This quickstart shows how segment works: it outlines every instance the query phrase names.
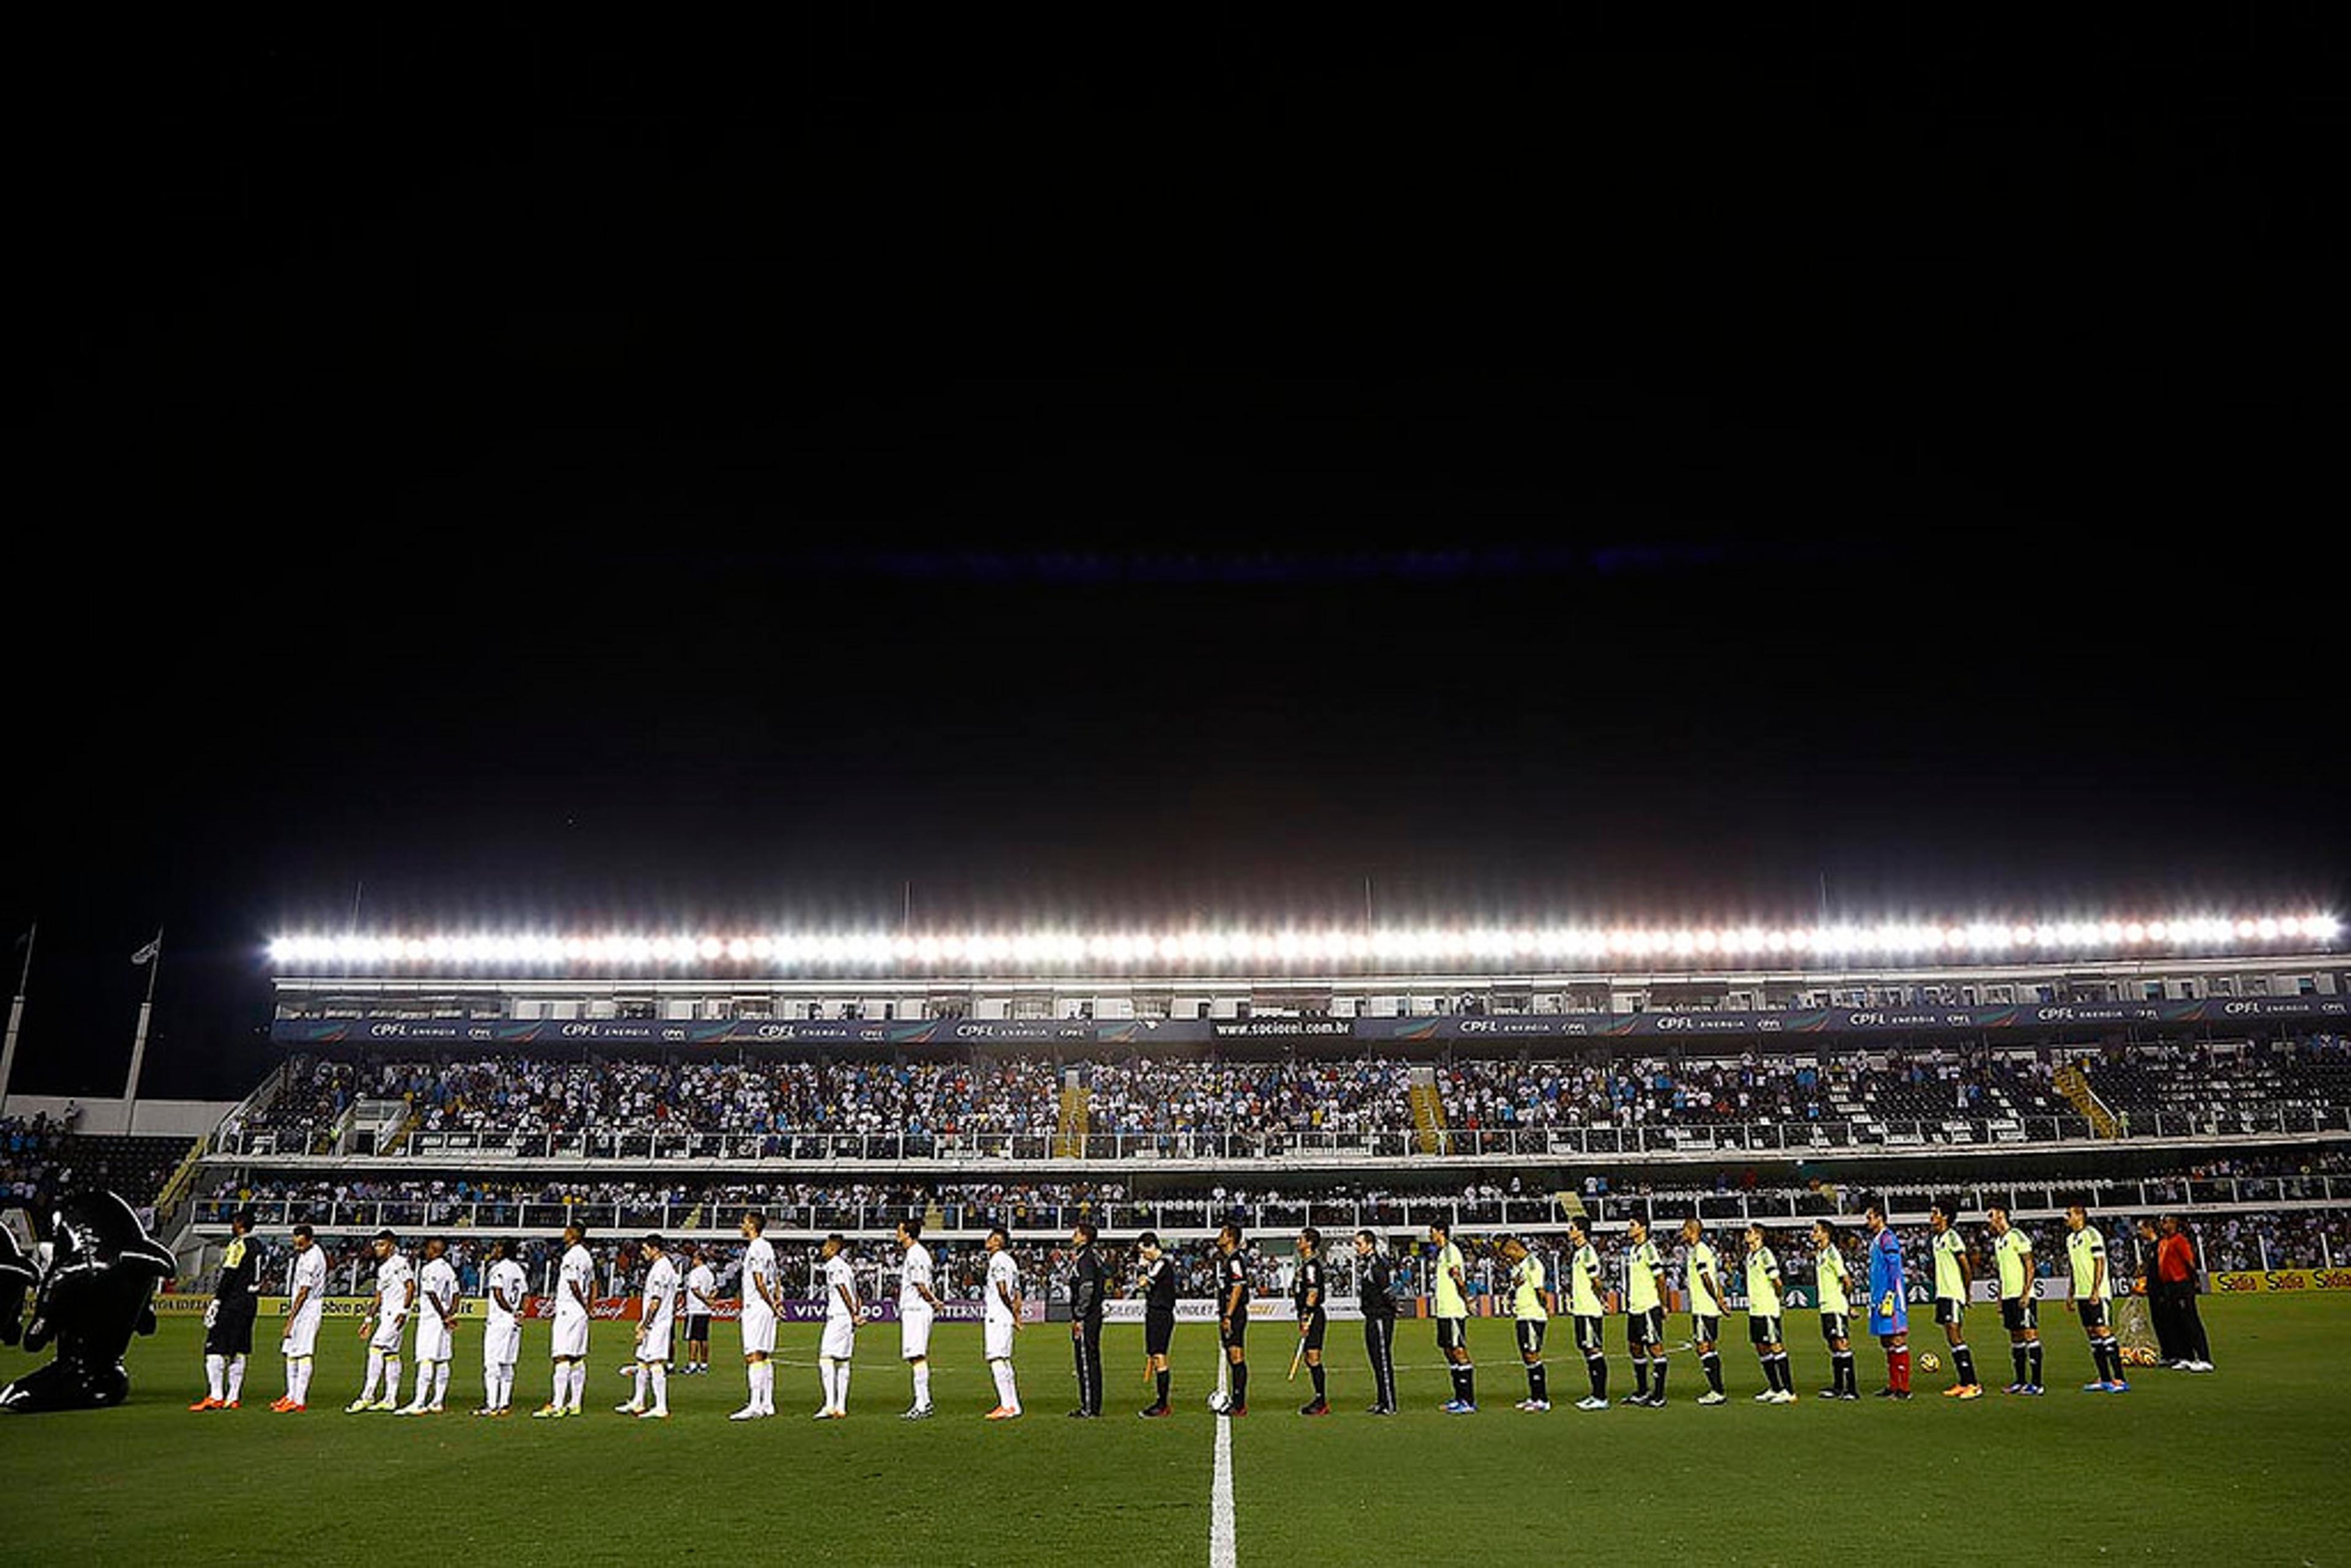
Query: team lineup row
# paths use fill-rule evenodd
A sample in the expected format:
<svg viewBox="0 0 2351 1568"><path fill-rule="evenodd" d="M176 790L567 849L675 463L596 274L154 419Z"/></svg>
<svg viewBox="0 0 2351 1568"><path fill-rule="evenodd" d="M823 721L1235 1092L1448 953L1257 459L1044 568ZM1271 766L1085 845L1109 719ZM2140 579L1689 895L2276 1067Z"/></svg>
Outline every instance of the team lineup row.
<svg viewBox="0 0 2351 1568"><path fill-rule="evenodd" d="M374 1300L359 1330L370 1347L365 1382L348 1412L442 1413L460 1319L458 1280L440 1237L427 1240L413 1265L388 1229L374 1238ZM1591 1223L1571 1219L1568 1278L1557 1291L1523 1238L1502 1239L1509 1276L1504 1298L1529 1389L1520 1411L1551 1409L1543 1342L1562 1294L1590 1386L1577 1409L1607 1408L1609 1372L1602 1329L1612 1310ZM707 1374L718 1278L695 1247L687 1267L662 1236L639 1243L647 1262L635 1325L634 1394L621 1413L664 1420L677 1330L684 1327L686 1375ZM238 1408L258 1308L259 1253L238 1219L206 1322L207 1394L192 1410ZM1619 1404L1656 1407L1667 1404L1668 1265L1644 1219L1628 1221L1623 1310L1636 1388ZM745 1249L738 1324L749 1396L734 1421L774 1416L776 1332L787 1311L764 1214L750 1210L738 1220ZM550 1420L581 1414L596 1271L582 1227L567 1228L552 1310L552 1393L535 1416ZM2113 1287L2104 1239L2079 1205L2067 1211L2067 1311L2080 1319L2096 1374L2084 1392L2126 1393L2125 1355L2109 1318ZM1990 1211L2000 1312L2015 1373L2010 1395L2043 1394L2043 1353L2030 1239L1997 1207ZM1912 1364L1901 1240L1877 1205L1868 1207L1866 1328L1885 1350L1887 1375L1878 1397L1909 1399ZM1736 1265L1745 1290L1749 1334L1767 1385L1758 1403L1797 1401L1782 1326L1782 1274L1762 1227L1749 1225ZM528 1281L510 1240L497 1239L485 1280L484 1417L510 1415ZM1006 1230L989 1231L982 1316L984 1353L998 1399L986 1418L1010 1421L1022 1414L1012 1349L1022 1326L1022 1286ZM907 1420L931 1416L929 1340L942 1301L920 1222L900 1225L899 1352L914 1385ZM1092 1224L1079 1222L1071 1235L1070 1312L1080 1419L1102 1415L1100 1342L1108 1288ZM329 1274L309 1227L295 1228L293 1280L281 1344L287 1385L273 1411L306 1410ZM1983 1396L1965 1330L1972 1279L1951 1207L1930 1211L1935 1314L1953 1359L1949 1397L1969 1401ZM1208 1403L1226 1416L1248 1414L1250 1272L1240 1228L1228 1224L1217 1234L1217 1323L1227 1380ZM1697 1404L1726 1404L1718 1343L1729 1280L1699 1220L1680 1225L1689 1339L1708 1385ZM822 1420L846 1416L852 1355L863 1307L839 1235L820 1249L825 1313L819 1355ZM1453 1384L1447 1414L1476 1412L1476 1375L1468 1347L1468 1280L1448 1226L1431 1225L1436 1340ZM1390 1259L1374 1231L1355 1233L1357 1299L1374 1387L1370 1414L1396 1413L1393 1340L1399 1306ZM1298 1338L1290 1370L1308 1369L1314 1393L1301 1415L1330 1413L1323 1352L1329 1313L1322 1236L1311 1227L1297 1233L1290 1294ZM1852 1331L1855 1284L1829 1222L1820 1221L1813 1285L1832 1374L1823 1399L1858 1399ZM1168 1416L1177 1274L1156 1236L1138 1239L1146 1352L1156 1396L1143 1416ZM413 1321L413 1396L400 1403L402 1352Z"/></svg>

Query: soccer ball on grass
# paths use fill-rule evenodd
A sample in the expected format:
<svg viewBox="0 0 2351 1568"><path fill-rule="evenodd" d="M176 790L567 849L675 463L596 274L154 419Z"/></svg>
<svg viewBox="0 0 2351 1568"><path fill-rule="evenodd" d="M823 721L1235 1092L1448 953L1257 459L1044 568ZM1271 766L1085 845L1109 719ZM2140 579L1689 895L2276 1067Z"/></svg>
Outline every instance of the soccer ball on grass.
<svg viewBox="0 0 2351 1568"><path fill-rule="evenodd" d="M1921 1370L1930 1374L1940 1371L1942 1364L1940 1356L1936 1353L1929 1351L1922 1354L1918 1359L1918 1364Z"/></svg>
<svg viewBox="0 0 2351 1568"><path fill-rule="evenodd" d="M1219 1389L1208 1394L1207 1400L1207 1407L1212 1411L1221 1414L1229 1407L1229 1396L1225 1390Z"/></svg>

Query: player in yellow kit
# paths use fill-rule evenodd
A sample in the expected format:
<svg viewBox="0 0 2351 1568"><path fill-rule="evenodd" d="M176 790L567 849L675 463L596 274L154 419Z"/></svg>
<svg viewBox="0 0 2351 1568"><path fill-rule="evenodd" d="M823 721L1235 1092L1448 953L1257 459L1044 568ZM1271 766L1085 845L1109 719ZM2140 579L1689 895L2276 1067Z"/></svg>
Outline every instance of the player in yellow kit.
<svg viewBox="0 0 2351 1568"><path fill-rule="evenodd" d="M1588 1221L1579 1215L1569 1221L1569 1237L1575 1249L1568 1266L1569 1301L1576 1344L1586 1362L1591 1392L1576 1404L1578 1409L1589 1411L1607 1409L1607 1369L1602 1332L1606 1310L1602 1290L1602 1266L1595 1248L1591 1243Z"/></svg>
<svg viewBox="0 0 2351 1568"><path fill-rule="evenodd" d="M1832 1386L1820 1392L1820 1398L1858 1400L1855 1364L1849 1335L1850 1301L1849 1293L1850 1276L1833 1225L1825 1220L1816 1220L1811 1230L1815 1252L1815 1286L1823 1333L1832 1354Z"/></svg>
<svg viewBox="0 0 2351 1568"><path fill-rule="evenodd" d="M2105 1241L2096 1228L2088 1222L2085 1206L2076 1203L2066 1211L2067 1248L2071 1288L2066 1309L2080 1317L2098 1375L2082 1390L2094 1393L2126 1393L2130 1390L2110 1320L2112 1287Z"/></svg>
<svg viewBox="0 0 2351 1568"><path fill-rule="evenodd" d="M2042 1396L2043 1349L2037 1325L2037 1303L2032 1242L2023 1231L2011 1224L2006 1207L1995 1205L1989 1209L1988 1219L1992 1235L2002 1322L2010 1335L2014 1381L2003 1391L2011 1396Z"/></svg>
<svg viewBox="0 0 2351 1568"><path fill-rule="evenodd" d="M1971 1282L1965 1244L1953 1223L1957 1211L1956 1202L1948 1199L1936 1202L1929 1210L1930 1247L1934 1263L1936 1320L1943 1328L1953 1356L1955 1383L1944 1391L1945 1396L1971 1401L1982 1396L1970 1350L1965 1337L1965 1315Z"/></svg>
<svg viewBox="0 0 2351 1568"><path fill-rule="evenodd" d="M1636 1379L1636 1392L1619 1402L1625 1405L1662 1409L1666 1404L1667 1358L1665 1347L1663 1299L1666 1265L1659 1249L1650 1237L1646 1220L1636 1218L1629 1222L1625 1265L1628 1346Z"/></svg>
<svg viewBox="0 0 2351 1568"><path fill-rule="evenodd" d="M1726 1293L1717 1252L1705 1239L1704 1227L1695 1215L1684 1220L1680 1232L1685 1245L1686 1293L1692 1322L1692 1340L1709 1389L1697 1400L1700 1406L1719 1406L1727 1403L1718 1347L1723 1298Z"/></svg>
<svg viewBox="0 0 2351 1568"><path fill-rule="evenodd" d="M1796 1402L1781 1323L1782 1308L1781 1269L1761 1226L1750 1223L1746 1231L1745 1282L1750 1338L1767 1381L1767 1391L1755 1396L1758 1403L1790 1404Z"/></svg>
<svg viewBox="0 0 2351 1568"><path fill-rule="evenodd" d="M1547 1370L1543 1357L1543 1343L1552 1301L1541 1260L1531 1253L1522 1239L1514 1236L1505 1239L1501 1254L1510 1267L1510 1309L1516 1322L1517 1340L1528 1378L1529 1396L1516 1406L1527 1412L1548 1412Z"/></svg>

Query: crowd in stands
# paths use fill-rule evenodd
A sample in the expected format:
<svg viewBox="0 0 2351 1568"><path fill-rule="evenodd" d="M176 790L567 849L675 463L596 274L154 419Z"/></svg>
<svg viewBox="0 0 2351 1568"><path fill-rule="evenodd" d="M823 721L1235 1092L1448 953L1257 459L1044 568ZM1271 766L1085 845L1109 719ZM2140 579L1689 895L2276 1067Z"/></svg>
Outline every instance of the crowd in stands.
<svg viewBox="0 0 2351 1568"><path fill-rule="evenodd" d="M2158 1115L2212 1123L2283 1109L2339 1115L2351 1103L2351 1046L2322 1035L2279 1049L2181 1043L2080 1056L2011 1051L1845 1052L1824 1063L1805 1056L1630 1057L1544 1061L1457 1058L1434 1068L1447 1127L1461 1131L1563 1127L1635 1129L1877 1124L2006 1123L2079 1114L2054 1082L2062 1067L2078 1064L2112 1111L2146 1133ZM992 1133L1049 1137L1061 1123L1061 1068L1039 1057L951 1061L660 1061L511 1058L431 1061L296 1059L277 1096L242 1124L246 1130L292 1132L312 1150L359 1099L402 1103L417 1132L536 1135L617 1131L748 1135L861 1134L936 1139ZM1088 1090L1088 1133L1184 1150L1197 1137L1259 1139L1270 1151L1300 1134L1411 1133L1410 1065L1382 1058L1237 1060L1206 1057L1124 1059L1071 1064Z"/></svg>
<svg viewBox="0 0 2351 1568"><path fill-rule="evenodd" d="M0 1207L19 1202L43 1218L57 1197L78 1187L99 1187L117 1192L136 1208L152 1204L162 1186L189 1153L191 1139L87 1134L72 1131L63 1121L45 1116L0 1120Z"/></svg>

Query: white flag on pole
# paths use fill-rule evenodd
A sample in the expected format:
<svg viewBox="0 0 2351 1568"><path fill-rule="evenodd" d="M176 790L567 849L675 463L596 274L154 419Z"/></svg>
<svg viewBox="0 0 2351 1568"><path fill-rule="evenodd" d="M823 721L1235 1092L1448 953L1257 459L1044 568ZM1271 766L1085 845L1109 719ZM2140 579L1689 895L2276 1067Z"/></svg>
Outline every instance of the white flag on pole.
<svg viewBox="0 0 2351 1568"><path fill-rule="evenodd" d="M159 936L139 949L131 956L131 962L135 966L142 966L155 959L160 953L160 934Z"/></svg>

